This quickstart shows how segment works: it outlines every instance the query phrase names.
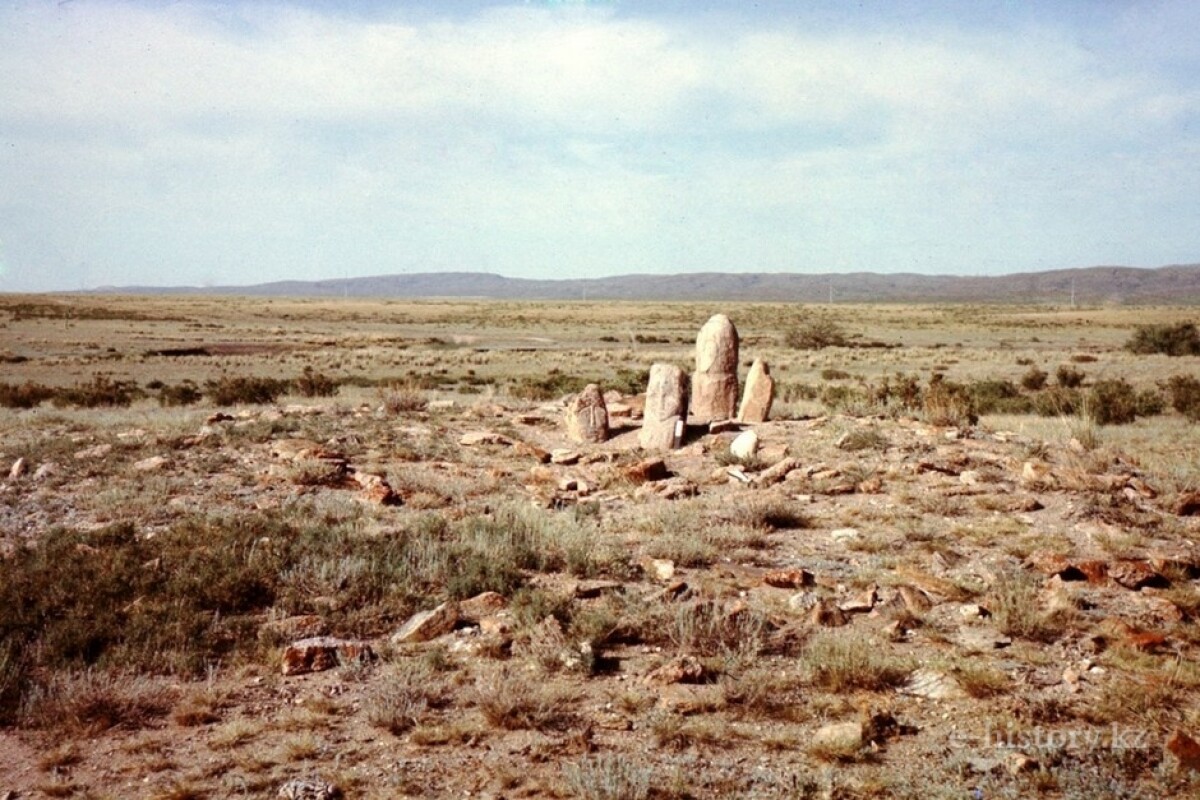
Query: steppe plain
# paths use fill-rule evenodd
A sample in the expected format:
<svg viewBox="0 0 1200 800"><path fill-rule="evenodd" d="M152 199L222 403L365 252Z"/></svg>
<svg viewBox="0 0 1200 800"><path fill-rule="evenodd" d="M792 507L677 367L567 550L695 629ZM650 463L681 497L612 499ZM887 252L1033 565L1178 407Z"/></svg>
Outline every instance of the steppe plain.
<svg viewBox="0 0 1200 800"><path fill-rule="evenodd" d="M1138 325L1194 321L1194 309L1161 307L401 301L76 296L0 297L0 384L45 387L41 403L0 413L0 797L107 798L343 797L818 798L1147 798L1200 796L1200 635L1198 426L1170 406L1170 376L1197 376L1200 356L1135 355L1123 348ZM756 458L734 460L727 449L739 426L717 433L693 426L680 450L650 454L637 450L637 396L654 362L691 369L696 331L715 312L728 314L741 333L741 376L756 356L770 363L778 394ZM1060 367L1088 388L1117 378L1164 402L1127 424L1097 424L1086 407L1026 408L1055 389ZM561 422L564 399L590 381L610 392L613 436L601 445L568 442ZM326 669L283 675L289 644L318 634L347 642ZM216 404L215 389L244 377L294 382L269 402ZM921 401L935 375L958 387L982 386L978 415ZM445 631L419 642L395 637L414 614L439 608ZM799 331L836 332L841 343L811 350ZM644 474L656 455L669 475ZM82 407L89 395L124 404Z"/></svg>

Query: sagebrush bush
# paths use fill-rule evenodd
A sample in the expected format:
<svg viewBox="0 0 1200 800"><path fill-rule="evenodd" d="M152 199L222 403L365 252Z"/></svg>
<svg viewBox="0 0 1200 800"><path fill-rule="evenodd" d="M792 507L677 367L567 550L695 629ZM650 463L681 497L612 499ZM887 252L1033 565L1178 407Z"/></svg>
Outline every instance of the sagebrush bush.
<svg viewBox="0 0 1200 800"><path fill-rule="evenodd" d="M1059 386L1047 388L1032 397L1033 411L1041 416L1071 416L1079 412L1083 405L1083 397L1077 389L1070 389Z"/></svg>
<svg viewBox="0 0 1200 800"><path fill-rule="evenodd" d="M177 385L161 385L158 389L159 393L158 398L160 405L167 407L183 406L195 404L201 400L203 395L199 388L191 380L186 380Z"/></svg>
<svg viewBox="0 0 1200 800"><path fill-rule="evenodd" d="M963 427L975 424L978 418L970 392L963 386L941 379L939 375L935 375L924 394L923 401L924 420L930 424L940 426Z"/></svg>
<svg viewBox="0 0 1200 800"><path fill-rule="evenodd" d="M579 392L589 384L597 381L588 378L566 374L555 368L551 368L545 377L526 376L511 382L508 388L508 393L515 398L536 401L541 401L557 399L565 395Z"/></svg>
<svg viewBox="0 0 1200 800"><path fill-rule="evenodd" d="M19 385L0 382L0 406L11 408L27 409L35 407L55 396L56 390L41 384L28 381Z"/></svg>
<svg viewBox="0 0 1200 800"><path fill-rule="evenodd" d="M287 380L259 377L245 377L223 376L217 379L206 381L204 391L213 403L220 406L243 404L271 404L281 395L289 390L291 384Z"/></svg>
<svg viewBox="0 0 1200 800"><path fill-rule="evenodd" d="M1086 408L1089 417L1099 425L1126 424L1133 422L1138 415L1138 396L1133 386L1123 379L1107 379L1096 382L1088 394Z"/></svg>
<svg viewBox="0 0 1200 800"><path fill-rule="evenodd" d="M1055 376L1058 386L1063 388L1070 389L1077 388L1081 386L1086 377L1085 373L1068 365L1060 365L1056 370Z"/></svg>
<svg viewBox="0 0 1200 800"><path fill-rule="evenodd" d="M1033 406L1032 401L1021 393L1017 386L1010 381L993 379L971 383L965 387L970 398L972 407L976 414L989 414L993 413L1016 414L1029 413Z"/></svg>
<svg viewBox="0 0 1200 800"><path fill-rule="evenodd" d="M850 337L840 325L830 319L816 319L801 326L788 330L785 335L785 343L788 348L806 350L822 349L826 347L842 347L850 345Z"/></svg>
<svg viewBox="0 0 1200 800"><path fill-rule="evenodd" d="M1184 322L1175 324L1158 324L1138 326L1133 335L1125 344L1125 348L1134 354L1164 354L1170 356L1200 355L1200 332L1194 323Z"/></svg>
<svg viewBox="0 0 1200 800"><path fill-rule="evenodd" d="M1022 388L1031 391L1038 391L1044 388L1047 382L1048 377L1048 373L1035 366L1031 366L1022 376L1020 380Z"/></svg>
<svg viewBox="0 0 1200 800"><path fill-rule="evenodd" d="M144 393L135 382L126 380L115 380L106 375L96 374L89 383L77 384L72 387L58 390L51 399L56 407L75 406L85 408L110 407L127 407L135 400L144 397Z"/></svg>
<svg viewBox="0 0 1200 800"><path fill-rule="evenodd" d="M322 373L318 372L311 366L306 366L299 377L294 382L296 392L302 396L309 398L318 397L329 397L338 393L339 385L337 381Z"/></svg>
<svg viewBox="0 0 1200 800"><path fill-rule="evenodd" d="M1191 421L1200 421L1200 380L1188 375L1174 375L1167 381L1167 390L1172 407L1177 411L1183 414Z"/></svg>

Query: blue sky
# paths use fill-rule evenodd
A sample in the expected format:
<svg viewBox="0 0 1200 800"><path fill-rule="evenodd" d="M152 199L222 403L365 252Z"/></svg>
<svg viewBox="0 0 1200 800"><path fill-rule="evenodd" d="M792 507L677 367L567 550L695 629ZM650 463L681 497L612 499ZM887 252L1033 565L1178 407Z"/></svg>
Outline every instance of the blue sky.
<svg viewBox="0 0 1200 800"><path fill-rule="evenodd" d="M88 288L106 285L208 285L443 270L473 270L536 278L698 271L997 273L1101 264L1145 266L1200 262L1200 4L1192 2L552 2L307 3L73 0L0 4L0 292Z"/></svg>

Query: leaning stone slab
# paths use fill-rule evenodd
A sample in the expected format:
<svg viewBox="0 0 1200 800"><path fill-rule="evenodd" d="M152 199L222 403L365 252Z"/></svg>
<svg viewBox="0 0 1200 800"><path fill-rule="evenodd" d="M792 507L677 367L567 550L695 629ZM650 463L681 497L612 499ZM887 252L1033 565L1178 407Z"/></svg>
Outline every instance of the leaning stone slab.
<svg viewBox="0 0 1200 800"><path fill-rule="evenodd" d="M461 617L458 604L452 601L444 603L433 609L415 614L391 637L391 641L395 644L421 642L428 641L451 632Z"/></svg>
<svg viewBox="0 0 1200 800"><path fill-rule="evenodd" d="M765 422L769 416L774 397L774 379L770 376L768 365L761 359L756 359L748 374L738 413L738 421L745 423L758 423Z"/></svg>

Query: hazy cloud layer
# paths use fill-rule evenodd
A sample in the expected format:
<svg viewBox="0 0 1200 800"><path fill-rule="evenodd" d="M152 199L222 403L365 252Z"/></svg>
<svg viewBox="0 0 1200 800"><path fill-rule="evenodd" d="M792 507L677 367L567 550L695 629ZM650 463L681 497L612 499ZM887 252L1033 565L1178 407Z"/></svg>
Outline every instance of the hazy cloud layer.
<svg viewBox="0 0 1200 800"><path fill-rule="evenodd" d="M993 272L1110 263L1150 265L1200 260L1200 6L1190 3L1073 4L1017 17L984 3L895 5L886 17L814 6L800 16L782 6L748 13L738 4L696 13L679 4L363 7L351 14L322 4L77 2L17 3L0 12L0 289L80 288L106 284L239 283L447 269L485 270L530 277L701 270Z"/></svg>

